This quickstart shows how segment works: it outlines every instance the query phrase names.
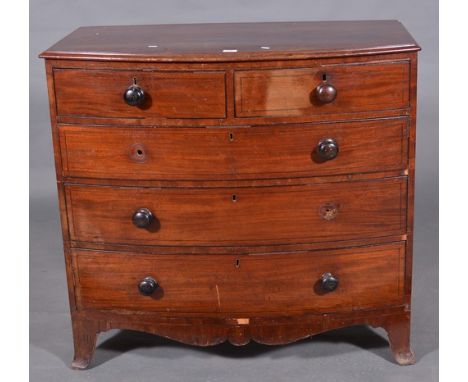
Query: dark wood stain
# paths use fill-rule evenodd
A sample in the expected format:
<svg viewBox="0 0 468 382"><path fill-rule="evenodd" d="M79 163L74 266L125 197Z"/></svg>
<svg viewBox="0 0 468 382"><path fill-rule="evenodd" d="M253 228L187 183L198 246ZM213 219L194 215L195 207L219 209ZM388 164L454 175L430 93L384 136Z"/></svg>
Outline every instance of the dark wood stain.
<svg viewBox="0 0 468 382"><path fill-rule="evenodd" d="M225 82L224 73L220 72L196 73L177 72L169 73L155 73L131 71L106 71L88 70L58 69L53 72L57 99L57 114L67 116L110 118L134 118L138 119L154 116L166 118L223 118L225 114ZM126 88L133 83L133 79L145 90L146 96L145 102L140 106L135 107L127 105L122 97Z"/></svg>
<svg viewBox="0 0 468 382"><path fill-rule="evenodd" d="M252 340L267 344L289 343L331 329L363 324L386 329L395 359L401 365L414 363L410 340L416 115L417 44L398 21L352 21L340 22L261 23L99 27L82 27L40 55L45 57L59 201L75 352L72 368L88 367L100 332L115 328L147 331L193 345L206 346L228 341L239 346ZM122 96L132 83L144 90L144 102L130 107ZM138 229L132 221L135 212L143 207L151 211L151 224ZM148 276L160 285L150 297L140 294L137 285ZM324 275L338 282L336 290L324 290ZM332 142L334 152L318 151L319 142Z"/></svg>
<svg viewBox="0 0 468 382"><path fill-rule="evenodd" d="M246 245L298 243L385 236L403 234L406 229L406 189L407 179L403 177L363 182L344 182L333 184L235 189L228 188L192 189L168 188L158 189L144 188L116 188L70 185L65 187L67 204L73 207L68 212L71 240L106 243L158 245ZM136 228L132 222L132 214L140 208L148 208L155 216L155 222L147 229ZM321 207L331 202L339 206L336 219L327 221L320 214ZM236 203L232 203L232 194L236 195Z"/></svg>
<svg viewBox="0 0 468 382"><path fill-rule="evenodd" d="M247 128L218 128L214 129L170 128L147 129L143 128L123 128L84 126L61 126L59 130L63 159L63 172L64 176L112 179L156 180L219 179L270 179L291 177L347 174L405 169L407 165L407 118L339 123L331 125L290 125ZM316 158L317 145L322 138L328 136L336 140L339 147L339 154L334 160L321 161Z"/></svg>
<svg viewBox="0 0 468 382"><path fill-rule="evenodd" d="M350 65L324 65L317 68L235 71L236 116L240 117L271 116L289 116L313 114L330 114L340 112L352 112L406 108L409 103L408 83L409 75L409 62L395 62L397 63ZM337 91L336 99L329 103L320 103L315 92L316 87L323 82L323 75L327 78L326 82L333 84Z"/></svg>
<svg viewBox="0 0 468 382"><path fill-rule="evenodd" d="M404 268L404 243L397 243L379 246L339 250L263 255L184 255L145 255L134 253L111 253L74 250L72 256L76 265L78 306L82 309L100 309L172 312L223 312L229 314L271 312L282 313L287 306L288 311L309 311L317 313L347 310L352 306L357 309L383 306L402 303ZM331 272L339 278L340 284L334 292L325 293L313 289L324 272ZM138 282L147 276L152 276L158 281L160 293L149 296L142 296L137 289ZM186 292L190 283L190 293Z"/></svg>
<svg viewBox="0 0 468 382"><path fill-rule="evenodd" d="M242 23L121 26L81 27L40 55L44 58L73 59L98 59L108 61L176 61L180 62L195 61L228 61L293 59L302 58L374 54L385 52L413 51L421 49L411 36L399 22L394 20L380 21L344 21L296 22Z"/></svg>

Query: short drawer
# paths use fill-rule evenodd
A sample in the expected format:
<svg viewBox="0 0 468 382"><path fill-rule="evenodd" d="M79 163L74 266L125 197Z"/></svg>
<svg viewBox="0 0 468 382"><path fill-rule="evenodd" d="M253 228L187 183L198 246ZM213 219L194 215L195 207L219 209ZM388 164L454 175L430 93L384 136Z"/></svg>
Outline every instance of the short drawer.
<svg viewBox="0 0 468 382"><path fill-rule="evenodd" d="M407 137L408 119L397 119L324 124L293 125L239 128L118 128L63 126L59 129L62 154L63 175L73 177L146 180L172 180L259 179L332 175L406 169L407 155ZM327 158L323 148L334 144L337 151L335 157Z"/></svg>
<svg viewBox="0 0 468 382"><path fill-rule="evenodd" d="M399 61L395 62L355 64L327 65L305 68L280 69L268 70L240 70L235 72L235 112L237 117L288 116L299 116L306 117L313 114L353 113L405 108L409 106L409 61ZM317 95L317 90L320 86L322 96ZM331 92L334 88L336 93Z"/></svg>
<svg viewBox="0 0 468 382"><path fill-rule="evenodd" d="M294 186L231 188L145 188L67 185L65 189L71 240L83 242L147 245L242 245L320 242L324 241L399 235L406 231L406 204L407 182L406 177L368 181L356 181Z"/></svg>
<svg viewBox="0 0 468 382"><path fill-rule="evenodd" d="M101 309L173 312L220 312L231 313L307 311L326 312L374 307L401 302L403 293L405 248L403 242L369 247L311 252L255 255L146 255L131 253L98 252L74 250L72 255L74 266L77 303L79 309ZM141 288L147 295L142 294L139 289L142 282Z"/></svg>
<svg viewBox="0 0 468 382"><path fill-rule="evenodd" d="M57 116L61 116L89 118L121 118L134 119L157 118L224 118L226 111L225 72L166 72L76 69L54 69L54 76ZM127 104L124 98L124 92L135 83L143 90L144 98L140 104L133 106Z"/></svg>

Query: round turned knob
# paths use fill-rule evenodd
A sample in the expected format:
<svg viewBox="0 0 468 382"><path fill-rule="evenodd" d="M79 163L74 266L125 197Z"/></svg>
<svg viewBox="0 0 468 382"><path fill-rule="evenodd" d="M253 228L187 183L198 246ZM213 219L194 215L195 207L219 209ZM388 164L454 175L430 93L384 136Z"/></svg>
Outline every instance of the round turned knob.
<svg viewBox="0 0 468 382"><path fill-rule="evenodd" d="M141 294L148 296L154 293L159 286L157 282L154 278L150 277L146 277L139 283L138 288Z"/></svg>
<svg viewBox="0 0 468 382"><path fill-rule="evenodd" d="M127 104L131 106L137 106L142 104L145 98L145 94L142 88L135 84L131 84L126 90L123 96L124 99Z"/></svg>
<svg viewBox="0 0 468 382"><path fill-rule="evenodd" d="M338 144L336 140L331 138L327 138L320 141L317 146L317 153L319 157L323 160L329 160L333 159L338 155L339 149Z"/></svg>
<svg viewBox="0 0 468 382"><path fill-rule="evenodd" d="M330 292L335 290L338 286L339 282L338 278L331 274L332 273L327 272L322 275L321 280L321 286L324 291Z"/></svg>
<svg viewBox="0 0 468 382"><path fill-rule="evenodd" d="M323 83L316 87L316 96L319 101L323 103L330 103L334 101L337 95L337 89L332 85L328 83Z"/></svg>
<svg viewBox="0 0 468 382"><path fill-rule="evenodd" d="M139 208L134 214L132 218L133 224L138 227L141 228L145 228L149 227L154 219L154 217L152 213L149 209L145 208Z"/></svg>

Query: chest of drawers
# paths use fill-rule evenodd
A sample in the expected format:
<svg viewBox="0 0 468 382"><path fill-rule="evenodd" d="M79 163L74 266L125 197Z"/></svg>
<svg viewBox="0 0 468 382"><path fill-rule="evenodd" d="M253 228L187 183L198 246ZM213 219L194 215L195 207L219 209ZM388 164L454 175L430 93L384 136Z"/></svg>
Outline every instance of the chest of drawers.
<svg viewBox="0 0 468 382"><path fill-rule="evenodd" d="M86 368L92 358L98 333L115 328L145 331L194 345L206 346L228 341L237 346L253 340L265 344L286 344L324 331L354 325L369 325L386 329L395 360L402 365L415 362L409 343L410 332L417 61L418 45L397 21L359 21L353 22L317 22L97 27L80 28L42 54L46 65L58 190L75 351L73 368Z"/></svg>

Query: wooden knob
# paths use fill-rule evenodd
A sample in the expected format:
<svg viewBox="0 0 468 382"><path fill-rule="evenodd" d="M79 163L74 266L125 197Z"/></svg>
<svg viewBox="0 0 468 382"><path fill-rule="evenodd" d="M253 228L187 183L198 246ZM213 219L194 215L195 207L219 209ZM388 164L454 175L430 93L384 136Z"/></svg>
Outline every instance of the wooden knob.
<svg viewBox="0 0 468 382"><path fill-rule="evenodd" d="M126 103L131 106L137 106L142 104L145 98L145 93L143 89L139 86L135 84L133 84L128 87L124 93L123 97Z"/></svg>
<svg viewBox="0 0 468 382"><path fill-rule="evenodd" d="M317 99L322 103L330 103L334 101L337 95L337 89L332 85L329 83L325 82L317 86L316 91L315 91Z"/></svg>
<svg viewBox="0 0 468 382"><path fill-rule="evenodd" d="M337 277L336 277L332 274L328 272L324 273L321 277L321 287L324 291L329 292L333 291L338 287L339 281Z"/></svg>
<svg viewBox="0 0 468 382"><path fill-rule="evenodd" d="M141 294L148 296L154 293L159 286L157 282L154 278L150 277L146 277L139 283L138 288Z"/></svg>
<svg viewBox="0 0 468 382"><path fill-rule="evenodd" d="M146 228L150 226L154 219L154 216L150 210L146 208L139 208L133 215L132 220L133 224L139 228Z"/></svg>
<svg viewBox="0 0 468 382"><path fill-rule="evenodd" d="M320 158L321 159L325 161L333 159L338 155L339 149L338 144L336 140L332 138L325 138L320 141L317 146L317 153Z"/></svg>

